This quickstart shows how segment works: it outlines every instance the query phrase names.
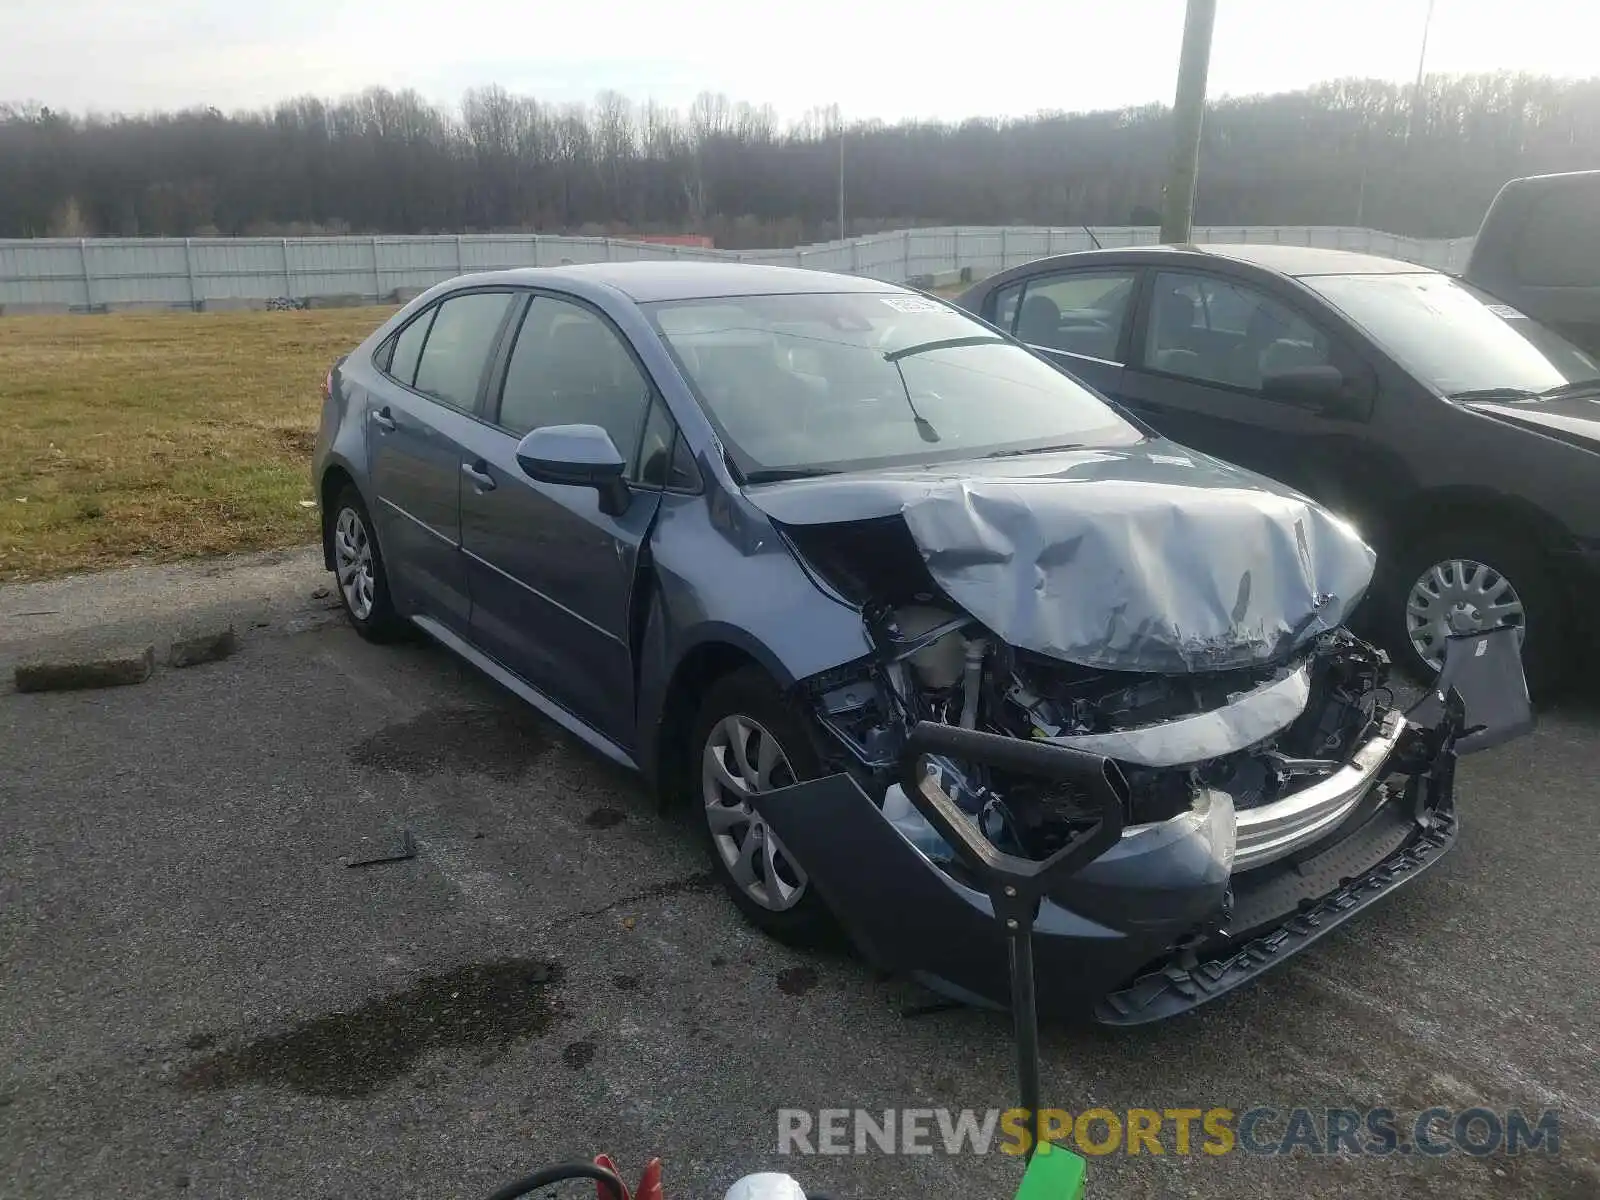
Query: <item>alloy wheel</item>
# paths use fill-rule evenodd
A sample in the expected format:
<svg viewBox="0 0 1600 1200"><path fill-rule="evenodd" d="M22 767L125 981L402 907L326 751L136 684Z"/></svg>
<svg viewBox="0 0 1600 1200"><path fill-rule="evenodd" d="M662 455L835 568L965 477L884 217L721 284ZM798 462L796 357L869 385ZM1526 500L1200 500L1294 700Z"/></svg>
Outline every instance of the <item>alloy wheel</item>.
<svg viewBox="0 0 1600 1200"><path fill-rule="evenodd" d="M759 723L744 715L732 714L719 721L709 733L703 753L702 776L706 820L719 856L736 884L753 902L770 911L785 911L799 903L807 889L807 878L748 800L751 795L797 783L787 756L775 737Z"/></svg>

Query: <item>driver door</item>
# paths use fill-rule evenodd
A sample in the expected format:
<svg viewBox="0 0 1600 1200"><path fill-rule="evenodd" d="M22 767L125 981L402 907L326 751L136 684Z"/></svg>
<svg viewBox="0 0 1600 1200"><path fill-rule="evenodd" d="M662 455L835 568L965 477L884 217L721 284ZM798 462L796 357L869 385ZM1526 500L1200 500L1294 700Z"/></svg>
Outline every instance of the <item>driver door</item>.
<svg viewBox="0 0 1600 1200"><path fill-rule="evenodd" d="M673 445L675 427L622 336L598 311L570 298L541 293L531 296L486 407L486 421L475 425L465 441L461 502L462 542L471 595L471 630L475 643L563 708L626 749L632 747L634 706L629 614L639 557L661 499L662 480L637 467L642 453L647 464ZM603 512L596 489L533 480L519 467L515 451L521 438L536 427L576 423L599 425L606 431L629 466L630 503L619 516Z"/></svg>

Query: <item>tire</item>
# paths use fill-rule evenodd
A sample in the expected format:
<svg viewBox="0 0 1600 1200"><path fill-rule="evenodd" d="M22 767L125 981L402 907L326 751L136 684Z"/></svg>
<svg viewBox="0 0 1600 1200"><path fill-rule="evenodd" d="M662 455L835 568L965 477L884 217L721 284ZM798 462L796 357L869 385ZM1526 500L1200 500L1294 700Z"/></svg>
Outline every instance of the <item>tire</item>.
<svg viewBox="0 0 1600 1200"><path fill-rule="evenodd" d="M370 515L359 493L353 486L348 485L340 491L328 518L330 525L329 535L335 563L336 585L346 616L359 635L369 641L382 644L400 640L408 631L408 625L394 610L383 558Z"/></svg>
<svg viewBox="0 0 1600 1200"><path fill-rule="evenodd" d="M747 920L775 939L790 945L813 946L826 942L836 929L824 902L806 878L802 866L793 862L745 803L737 801L738 792L755 781L757 791L820 777L825 772L809 726L762 669L751 665L717 679L705 696L693 728L691 746L692 816L703 839L714 872ZM763 773L763 747L771 745L777 754ZM734 746L744 746L742 765Z"/></svg>
<svg viewBox="0 0 1600 1200"><path fill-rule="evenodd" d="M1393 557L1387 569L1381 569L1367 613L1375 638L1390 649L1396 663L1425 683L1434 680L1438 666L1415 645L1413 626L1442 611L1413 615L1409 606L1414 592L1437 565L1442 573L1431 582L1432 590L1446 601L1463 580L1468 593L1477 592L1502 606L1514 598L1521 606L1520 618L1513 612L1498 621L1480 610L1476 621L1464 613L1465 624L1486 628L1505 622L1523 626L1522 659L1530 691L1536 697L1546 697L1558 687L1565 669L1568 619L1559 590L1534 542L1487 528L1483 530L1441 530L1416 539ZM1434 637L1430 646L1443 644ZM1428 631L1416 631L1426 640Z"/></svg>

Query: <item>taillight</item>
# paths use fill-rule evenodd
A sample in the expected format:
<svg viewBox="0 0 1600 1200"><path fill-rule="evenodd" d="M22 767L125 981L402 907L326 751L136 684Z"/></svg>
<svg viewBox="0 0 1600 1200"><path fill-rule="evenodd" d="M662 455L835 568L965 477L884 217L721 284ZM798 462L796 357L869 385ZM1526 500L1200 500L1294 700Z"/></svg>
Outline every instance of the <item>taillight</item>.
<svg viewBox="0 0 1600 1200"><path fill-rule="evenodd" d="M333 372L331 368L325 375L322 385L322 398L326 401L331 398L333 387Z"/></svg>

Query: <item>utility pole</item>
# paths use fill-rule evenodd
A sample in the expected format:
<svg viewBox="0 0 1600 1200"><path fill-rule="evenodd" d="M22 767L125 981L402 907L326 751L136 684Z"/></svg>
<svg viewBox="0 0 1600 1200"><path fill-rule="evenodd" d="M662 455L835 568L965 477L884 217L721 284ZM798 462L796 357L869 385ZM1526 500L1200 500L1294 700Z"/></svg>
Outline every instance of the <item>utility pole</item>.
<svg viewBox="0 0 1600 1200"><path fill-rule="evenodd" d="M1216 0L1188 0L1174 106L1174 141L1164 201L1161 241L1165 243L1184 243L1190 240L1199 155Z"/></svg>
<svg viewBox="0 0 1600 1200"><path fill-rule="evenodd" d="M1423 105L1423 86L1425 78L1425 66L1428 40L1434 10L1435 0L1428 1L1419 54L1416 77L1412 99L1407 138L1408 143L1420 136Z"/></svg>
<svg viewBox="0 0 1600 1200"><path fill-rule="evenodd" d="M841 111L836 107L838 126L838 148L839 156L838 179L838 215L839 237L842 241L847 237L845 225L845 128Z"/></svg>

